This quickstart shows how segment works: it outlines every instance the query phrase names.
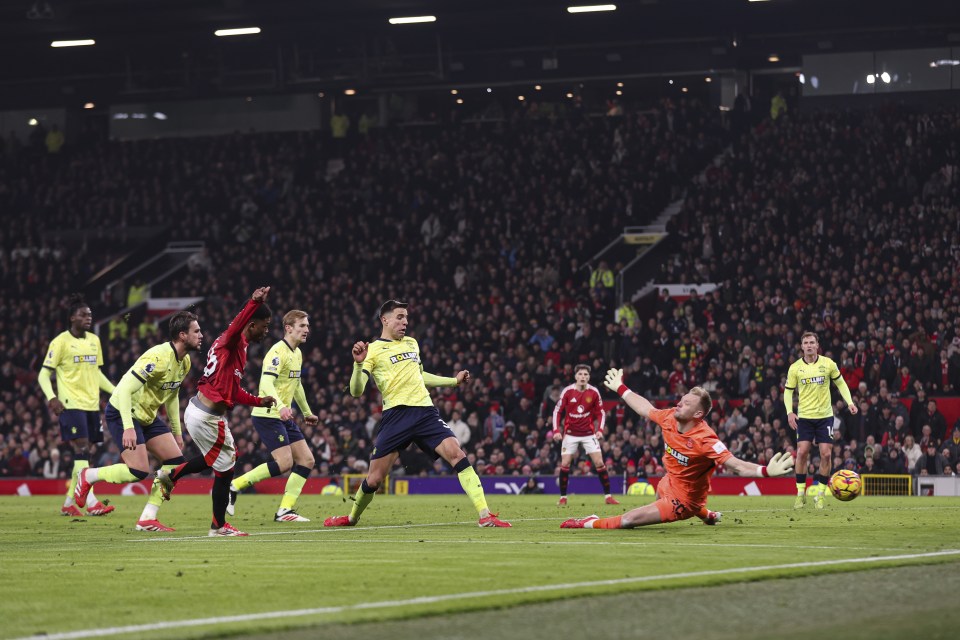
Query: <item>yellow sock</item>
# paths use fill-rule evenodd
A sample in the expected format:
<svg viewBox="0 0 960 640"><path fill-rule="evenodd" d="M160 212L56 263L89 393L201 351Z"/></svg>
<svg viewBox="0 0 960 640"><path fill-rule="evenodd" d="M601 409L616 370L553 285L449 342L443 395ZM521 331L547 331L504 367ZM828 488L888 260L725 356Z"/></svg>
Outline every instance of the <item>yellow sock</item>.
<svg viewBox="0 0 960 640"><path fill-rule="evenodd" d="M106 467L98 468L97 475L99 480L113 484L124 484L136 481L137 477L131 473L126 464L120 463Z"/></svg>
<svg viewBox="0 0 960 640"><path fill-rule="evenodd" d="M233 479L232 483L237 490L243 490L267 478L271 477L271 473L268 467L268 463L263 463L247 473Z"/></svg>
<svg viewBox="0 0 960 640"><path fill-rule="evenodd" d="M281 510L292 510L295 506L307 479L306 476L299 473L296 470L290 474L285 487L284 495L279 506Z"/></svg>
<svg viewBox="0 0 960 640"><path fill-rule="evenodd" d="M162 495L159 489L159 484L154 483L151 488L147 503L159 507L163 501ZM169 472L176 468L177 464L162 465L161 469Z"/></svg>
<svg viewBox="0 0 960 640"><path fill-rule="evenodd" d="M361 514L373 499L375 492L367 493L363 491L362 485L358 489L354 497L354 503L350 515L351 520L355 523L359 520Z"/></svg>
<svg viewBox="0 0 960 640"><path fill-rule="evenodd" d="M806 483L796 483L797 495L804 495L806 490Z"/></svg>
<svg viewBox="0 0 960 640"><path fill-rule="evenodd" d="M488 506L486 501L481 482L473 467L469 467L458 473L458 479L464 491L470 499L478 513L482 515L485 512L489 512Z"/></svg>

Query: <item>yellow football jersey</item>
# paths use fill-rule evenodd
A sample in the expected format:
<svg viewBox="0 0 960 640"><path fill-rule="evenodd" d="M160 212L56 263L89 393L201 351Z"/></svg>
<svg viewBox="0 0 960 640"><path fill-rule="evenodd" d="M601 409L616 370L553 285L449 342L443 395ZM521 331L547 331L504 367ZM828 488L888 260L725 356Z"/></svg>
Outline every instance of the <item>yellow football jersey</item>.
<svg viewBox="0 0 960 640"><path fill-rule="evenodd" d="M369 343L367 355L362 365L362 370L372 377L382 395L384 410L397 406L432 406L432 401L425 385L423 377L419 346L416 340L410 337L405 337L397 341L392 341L381 338Z"/></svg>
<svg viewBox="0 0 960 640"><path fill-rule="evenodd" d="M821 355L812 363L806 363L802 358L793 363L789 369L785 388L791 390L797 390L799 396L798 417L809 419L821 419L833 416L830 385L838 380L841 375L835 362L831 359Z"/></svg>
<svg viewBox="0 0 960 640"><path fill-rule="evenodd" d="M76 338L68 331L64 331L51 341L42 366L55 372L57 387L57 397L66 408L87 411L99 411L100 407L99 400L100 388L99 384L100 370L104 363L101 345L98 335L88 331L80 338Z"/></svg>
<svg viewBox="0 0 960 640"><path fill-rule="evenodd" d="M159 408L171 398L179 393L179 389L191 366L191 358L187 353L182 360L178 360L176 351L170 341L153 347L141 355L124 377L133 376L143 385L132 396L132 416L143 425L149 425L156 419ZM111 395L111 404L117 409L119 404ZM175 421L179 423L179 415Z"/></svg>
<svg viewBox="0 0 960 640"><path fill-rule="evenodd" d="M263 388L265 375L275 377L274 386L278 403L270 407L257 407L252 410L252 416L279 419L279 409L291 407L296 393L301 385L302 354L299 348L293 349L285 340L281 340L272 346L264 358L262 369L259 396L264 398L268 395ZM301 412L308 413L310 407L299 407Z"/></svg>

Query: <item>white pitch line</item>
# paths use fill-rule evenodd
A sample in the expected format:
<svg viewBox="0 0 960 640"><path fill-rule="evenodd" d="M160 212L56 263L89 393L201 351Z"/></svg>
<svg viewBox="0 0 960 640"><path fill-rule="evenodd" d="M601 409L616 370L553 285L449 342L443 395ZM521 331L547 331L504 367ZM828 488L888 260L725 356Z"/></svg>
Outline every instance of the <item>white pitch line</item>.
<svg viewBox="0 0 960 640"><path fill-rule="evenodd" d="M265 612L246 614L150 623L146 624L81 630L24 637L18 640L70 640L84 638L148 632L162 630L283 618L301 617L357 611L395 608L486 597L524 594L652 582L722 575L731 575L783 569L801 569L848 564L862 564L953 556L960 555L960 549L935 552L889 556L854 558L722 569L561 584L543 585L432 596L424 596L402 600L392 600L348 605Z"/></svg>

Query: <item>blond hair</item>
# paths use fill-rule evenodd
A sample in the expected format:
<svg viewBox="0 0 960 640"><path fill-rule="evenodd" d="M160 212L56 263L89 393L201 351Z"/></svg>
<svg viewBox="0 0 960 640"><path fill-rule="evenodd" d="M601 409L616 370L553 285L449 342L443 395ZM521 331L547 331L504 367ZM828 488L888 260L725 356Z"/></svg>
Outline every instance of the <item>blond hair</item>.
<svg viewBox="0 0 960 640"><path fill-rule="evenodd" d="M301 310L290 310L284 315L282 320L283 326L293 326L300 320L308 317L307 313Z"/></svg>
<svg viewBox="0 0 960 640"><path fill-rule="evenodd" d="M697 386L690 389L689 393L694 395L699 398L701 410L702 410L705 418L709 414L712 408L712 399L708 391L706 391L703 387Z"/></svg>

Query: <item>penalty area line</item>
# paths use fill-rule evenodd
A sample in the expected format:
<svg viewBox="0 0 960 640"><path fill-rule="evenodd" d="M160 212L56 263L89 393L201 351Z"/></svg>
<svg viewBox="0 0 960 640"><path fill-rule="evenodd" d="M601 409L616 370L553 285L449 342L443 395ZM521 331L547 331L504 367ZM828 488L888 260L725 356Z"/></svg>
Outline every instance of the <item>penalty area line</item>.
<svg viewBox="0 0 960 640"><path fill-rule="evenodd" d="M852 564L864 564L954 556L960 555L960 549L934 552L886 556L864 557L721 569L560 584L542 585L431 596L336 606L274 611L235 615L157 622L145 624L98 628L45 634L23 637L18 640L66 640L127 634L134 634L163 630L274 619L312 616L357 611L387 609L495 596L517 595L576 589L646 583L676 579L745 574L770 570L801 569Z"/></svg>

